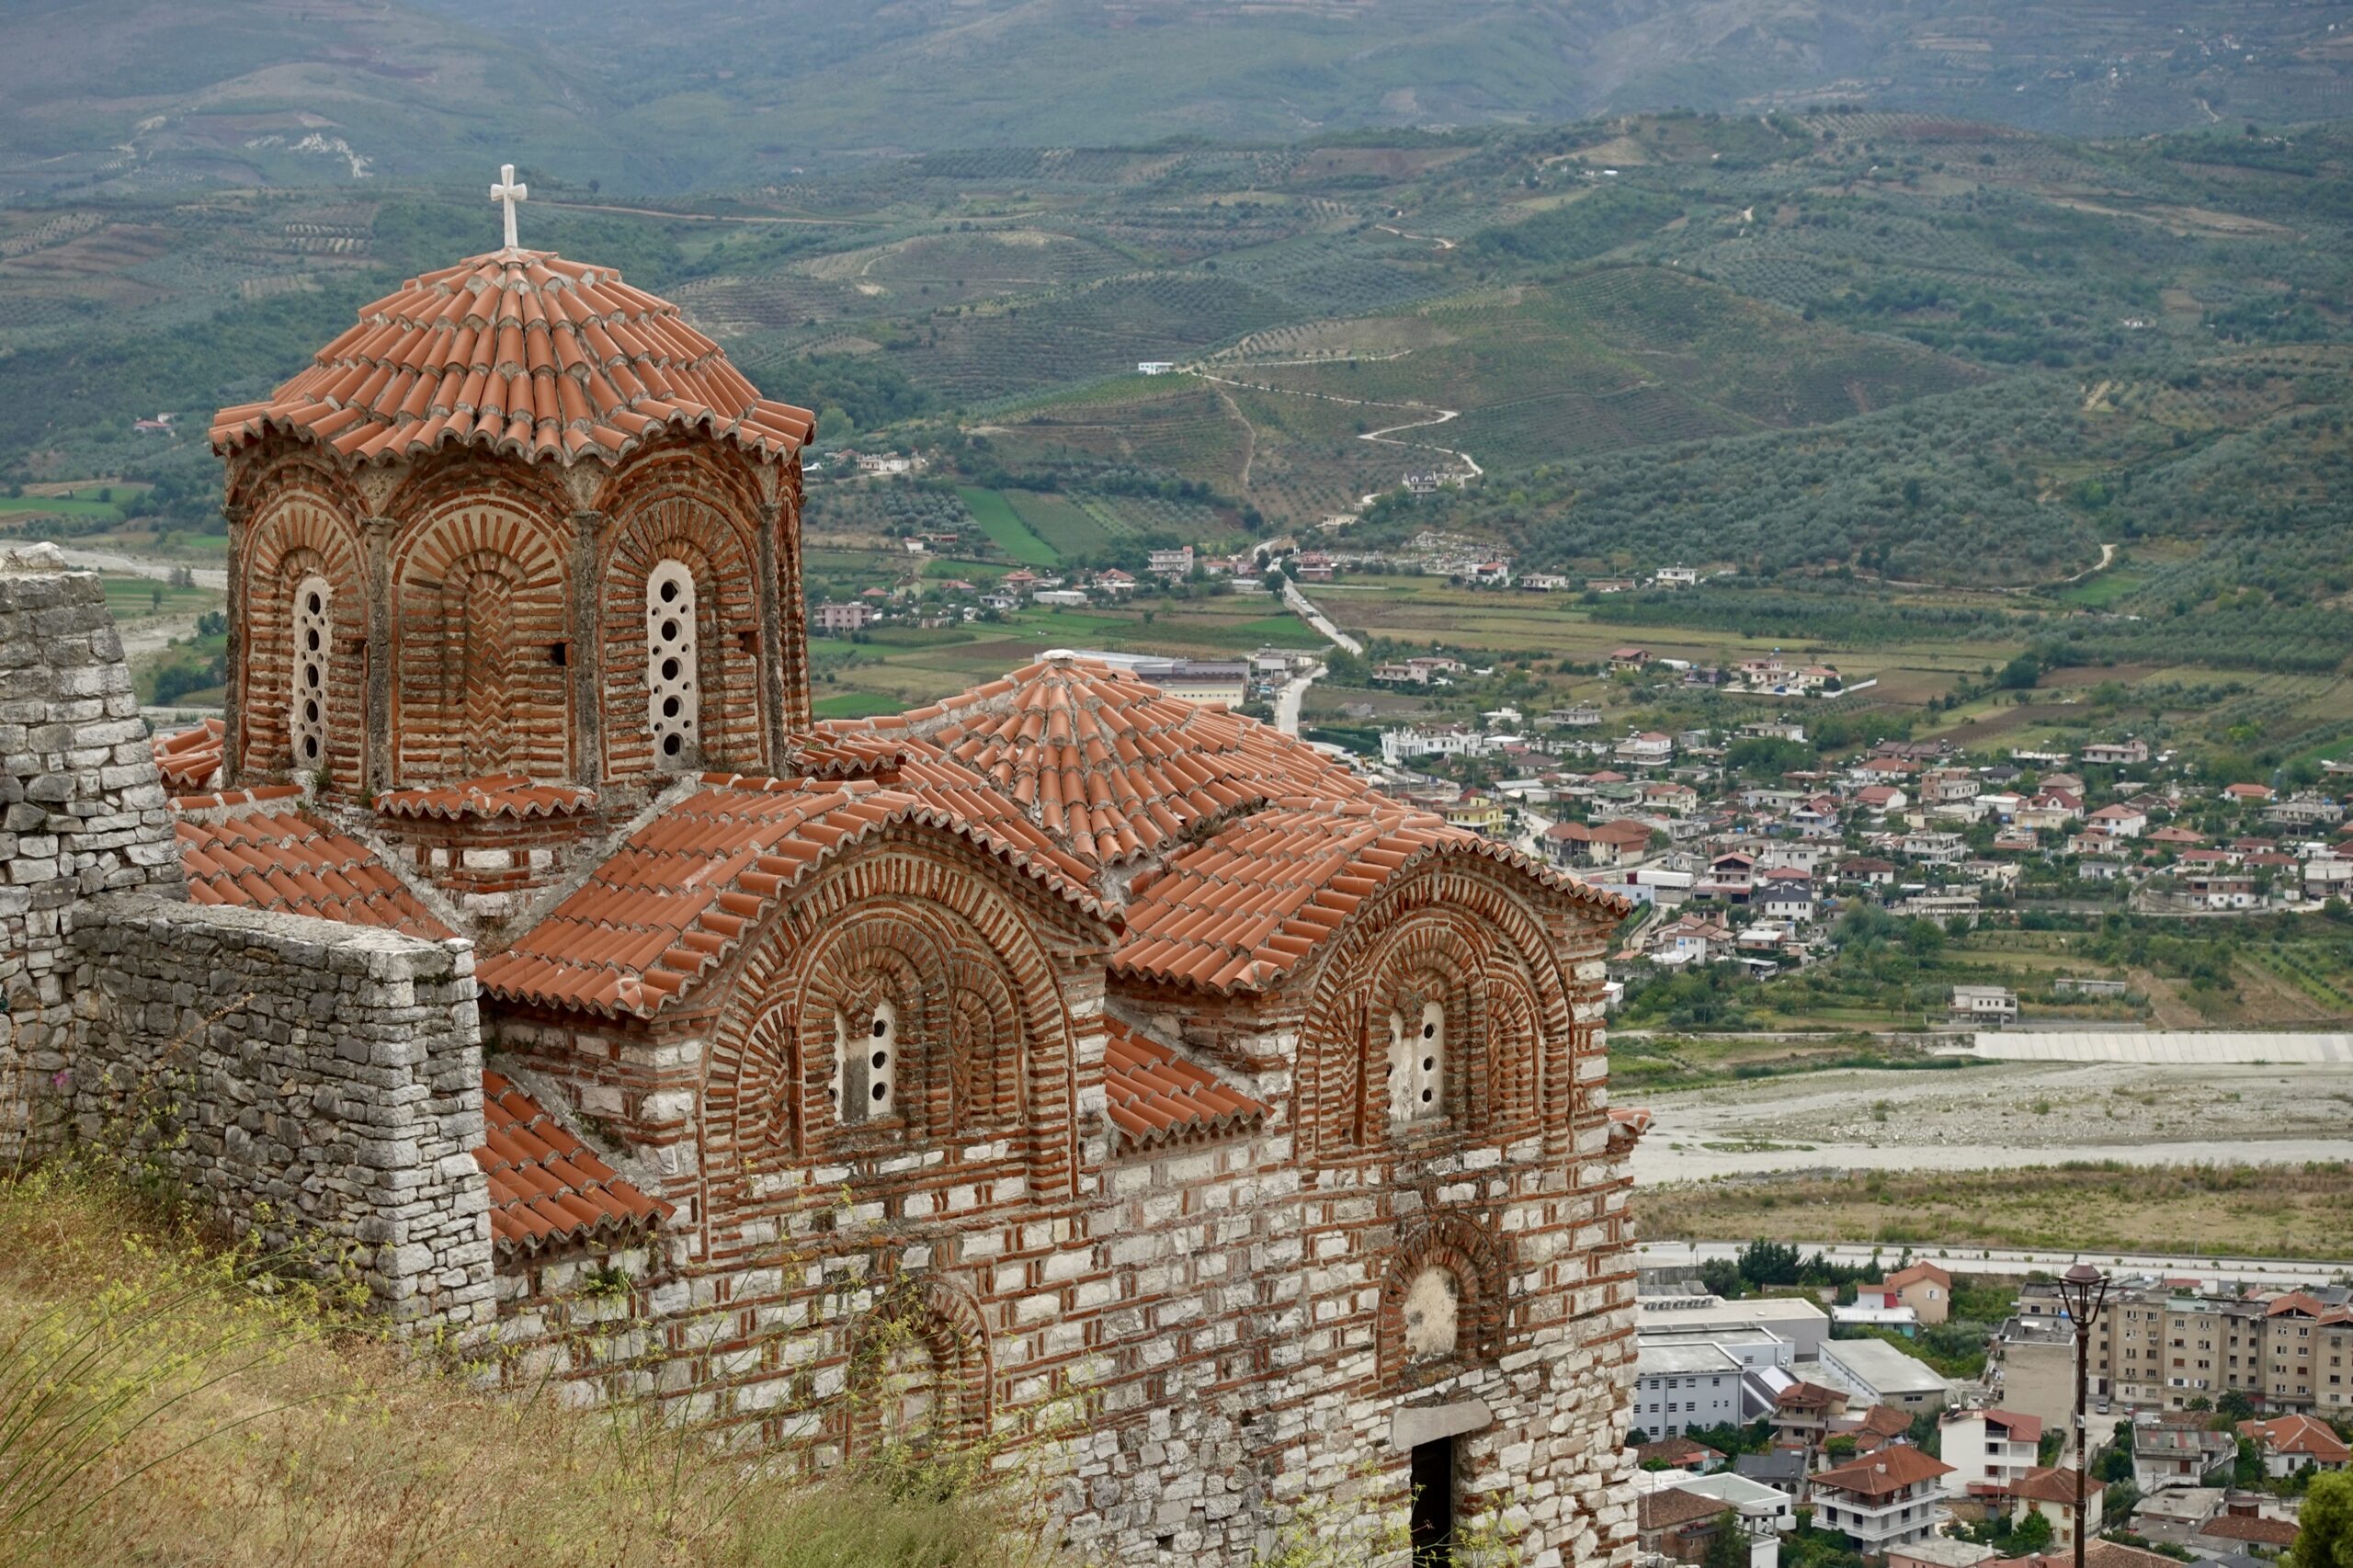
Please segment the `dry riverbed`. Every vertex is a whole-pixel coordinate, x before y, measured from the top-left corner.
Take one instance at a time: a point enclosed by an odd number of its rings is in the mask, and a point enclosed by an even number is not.
[[[2190,1068],[2104,1063],[1990,1062],[1949,1072],[1839,1070],[1632,1097],[1619,1095],[1615,1103],[1647,1105],[1655,1119],[1633,1156],[1634,1177],[1643,1185],[1780,1171],[1879,1169],[1893,1171],[1960,1170],[2050,1165],[2069,1160],[2115,1160],[2136,1165],[2353,1161],[2353,1074],[2341,1068],[2212,1065]]]

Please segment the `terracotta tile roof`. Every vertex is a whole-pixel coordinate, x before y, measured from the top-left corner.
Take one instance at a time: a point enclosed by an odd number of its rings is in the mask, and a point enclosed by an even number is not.
[[[2044,1426],[2042,1418],[1995,1408],[1987,1408],[1979,1413],[1989,1426],[1999,1426],[2006,1431],[2009,1440],[2034,1443],[2040,1443]]]
[[[1913,1446],[1896,1444],[1817,1473],[1813,1482],[1817,1488],[1827,1487],[1868,1496],[1881,1496],[1952,1472],[1952,1468]]]
[[[453,785],[397,790],[375,797],[374,809],[381,814],[406,817],[527,817],[568,814],[595,805],[595,792],[582,787],[567,785],[534,785],[523,775],[503,775],[461,781]]]
[[[1949,1289],[1952,1276],[1940,1267],[1923,1260],[1887,1275],[1883,1284],[1899,1289],[1916,1282],[1927,1281]]]
[[[2289,1415],[2268,1420],[2250,1420],[2237,1424],[2238,1435],[2256,1440],[2270,1451],[2284,1455],[2309,1455],[2323,1464],[2342,1464],[2353,1457],[2353,1452],[2327,1424],[2306,1415]]]
[[[1113,866],[1146,854],[1207,819],[1289,794],[1349,801],[1375,798],[1370,786],[1281,732],[1226,710],[1170,697],[1131,673],[1075,656],[1058,653],[965,693],[897,716],[829,722],[823,733],[835,742],[918,739],[1006,793],[1037,826],[1083,861]]]
[[[176,811],[192,817],[208,812],[233,813],[244,808],[279,801],[300,801],[305,793],[300,785],[283,784],[217,791],[206,794],[173,796],[172,804]]]
[[[224,721],[207,719],[190,729],[153,738],[153,744],[157,765],[167,786],[186,790],[201,790],[210,783],[222,763],[225,742]]]
[[[2075,1470],[2063,1468],[2034,1468],[2010,1485],[2009,1494],[2014,1498],[2074,1506],[2077,1495],[2078,1478]],[[2098,1486],[2087,1483],[2086,1496],[2099,1490]]]
[[[1634,1446],[1634,1452],[1638,1465],[1656,1460],[1677,1466],[1687,1460],[1722,1460],[1725,1456],[1713,1449],[1685,1437],[1676,1437]]]
[[[1790,1410],[1826,1409],[1834,1405],[1843,1405],[1847,1396],[1841,1392],[1801,1380],[1779,1391],[1775,1401],[1777,1408]]]
[[[398,930],[421,937],[440,938],[452,935],[367,847],[296,811],[251,811],[210,822],[181,817],[175,827],[192,900],[203,905],[227,904],[275,910]]]
[[[210,427],[212,444],[224,453],[280,429],[361,462],[411,457],[449,445],[475,446],[567,465],[588,457],[611,461],[667,431],[695,428],[737,443],[758,460],[787,459],[809,438],[813,420],[806,410],[765,399],[710,338],[685,324],[675,305],[623,283],[617,271],[520,250],[489,253],[419,277],[362,310],[359,320],[266,401],[222,409]]]
[[[1664,1487],[1641,1494],[1638,1499],[1639,1530],[1645,1532],[1685,1528],[1714,1519],[1729,1510],[1729,1505],[1722,1499],[1673,1487]]]
[[[2209,1539],[2243,1541],[2269,1547],[2285,1548],[2294,1545],[2299,1534],[2299,1525],[2292,1520],[2227,1514],[2211,1519],[2194,1533]]]
[[[649,1197],[601,1160],[529,1095],[497,1073],[483,1072],[484,1139],[472,1153],[488,1179],[494,1246],[500,1254],[530,1253],[563,1241],[621,1239],[657,1225],[675,1212],[675,1206]]]
[[[1863,1413],[1859,1430],[1883,1437],[1901,1437],[1909,1431],[1913,1418],[1904,1413],[1884,1404],[1874,1404]]]
[[[1380,799],[1337,803],[1291,797],[1230,825],[1132,885],[1126,915],[1128,935],[1112,958],[1113,970],[1131,976],[1196,985],[1222,993],[1262,988],[1279,981],[1386,881],[1435,855],[1477,855],[1518,867],[1547,886],[1621,915],[1632,906],[1620,896],[1576,881],[1492,840]]]
[[[1205,1070],[1181,1059],[1166,1045],[1130,1028],[1120,1020],[1106,1017],[1106,1114],[1125,1144],[1139,1148],[1197,1141],[1252,1128],[1262,1122],[1267,1108],[1262,1102],[1225,1087]]]
[[[763,780],[707,774],[707,788],[646,823],[580,887],[505,951],[482,962],[477,971],[483,993],[518,1002],[590,1010],[606,1015],[652,1016],[722,963],[749,928],[836,849],[903,822],[921,821],[955,832],[1039,880],[1093,916],[1112,918],[1083,884],[1084,869],[1061,857],[1008,807],[992,819],[985,789],[956,788],[955,769],[931,766],[915,789],[892,789],[861,781]]]

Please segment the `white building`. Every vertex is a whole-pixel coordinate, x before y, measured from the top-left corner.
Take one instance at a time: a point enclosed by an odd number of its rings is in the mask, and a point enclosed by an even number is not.
[[[1647,1296],[1638,1299],[1637,1333],[1646,1336],[1662,1330],[1678,1332],[1766,1329],[1793,1346],[1796,1360],[1810,1360],[1819,1356],[1829,1333],[1828,1315],[1815,1303],[1793,1298],[1757,1298],[1729,1301],[1711,1294]]]
[[[1381,740],[1383,761],[1393,767],[1424,756],[1478,756],[1492,748],[1493,738],[1465,726],[1456,725],[1426,729],[1411,726],[1382,732]]]
[[[1741,1416],[1742,1363],[1728,1351],[1710,1344],[1659,1346],[1643,1344],[1638,1348],[1635,1399],[1631,1424],[1654,1438],[1680,1436],[1690,1429],[1738,1423]]]
[[[1866,1403],[1881,1403],[1907,1413],[1941,1409],[1950,1396],[1950,1383],[1923,1362],[1879,1338],[1824,1341],[1818,1355],[1824,1378],[1844,1387]]]
[[[1941,1479],[1949,1467],[1911,1445],[1893,1444],[1814,1475],[1812,1484],[1815,1527],[1843,1532],[1865,1558],[1883,1556],[1890,1550],[1931,1537],[1948,1515],[1942,1504]]]
[[[2016,1020],[2019,1013],[2016,994],[2004,986],[1960,985],[1952,989],[1949,1011],[1953,1017],[1996,1025]]]
[[[1949,1496],[1960,1497],[1979,1487],[2006,1494],[2036,1467],[2044,1424],[2040,1417],[1997,1409],[1977,1409],[1949,1415],[1941,1421],[1940,1454],[1954,1469],[1944,1480],[1944,1489]]]

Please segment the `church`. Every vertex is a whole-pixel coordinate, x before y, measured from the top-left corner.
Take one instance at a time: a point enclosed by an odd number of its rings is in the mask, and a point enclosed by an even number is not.
[[[510,245],[410,280],[265,401],[222,411],[210,434],[226,471],[232,659],[225,722],[153,742],[152,764],[77,774],[121,832],[95,849],[59,930],[0,911],[58,949],[59,1005],[22,1016],[13,1050],[58,1071],[60,1105],[20,1109],[31,1137],[120,1123],[137,1086],[174,1074],[184,1135],[160,1154],[233,1220],[335,1237],[393,1317],[466,1347],[489,1375],[575,1402],[636,1396],[726,1438],[827,1466],[881,1451],[974,1450],[1043,1476],[1059,1538],[1107,1561],[1245,1563],[1316,1503],[1348,1530],[1406,1526],[1427,1546],[1481,1515],[1533,1564],[1631,1564],[1636,1535],[1625,1448],[1634,1312],[1626,1161],[1643,1118],[1608,1104],[1601,960],[1623,901],[1383,795],[1293,737],[1063,652],[893,718],[813,721],[801,586],[802,409],[765,397],[678,310],[602,267]],[[18,572],[0,584],[0,619],[56,592]]]

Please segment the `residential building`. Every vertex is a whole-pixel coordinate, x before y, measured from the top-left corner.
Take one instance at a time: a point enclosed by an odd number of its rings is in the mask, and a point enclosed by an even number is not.
[[[1767,1453],[1734,1456],[1733,1472],[1739,1477],[1783,1493],[1796,1504],[1804,1503],[1807,1487],[1807,1458],[1804,1450],[1798,1449],[1777,1449]]]
[[[1180,580],[1191,574],[1195,562],[1194,547],[1188,544],[1170,549],[1154,549],[1148,553],[1147,567],[1149,574],[1170,580]]]
[[[2326,1424],[2309,1415],[2296,1414],[2268,1420],[2249,1420],[2237,1425],[2238,1435],[2256,1443],[2268,1475],[2277,1480],[2304,1470],[2327,1471],[2346,1470],[2348,1463],[2348,1445]]]
[[[2016,994],[2006,987],[1976,985],[1953,986],[1949,1009],[1953,1017],[1997,1027],[2016,1020],[2019,1013]]]
[[[1637,1520],[1640,1550],[1647,1559],[1695,1563],[1701,1562],[1722,1524],[1722,1516],[1729,1511],[1721,1500],[1667,1485],[1642,1492],[1637,1498]]]
[[[818,631],[826,635],[846,635],[862,629],[872,618],[872,611],[865,604],[852,603],[826,603],[817,607]]]
[[[2096,766],[2131,766],[2148,762],[2150,754],[2147,743],[2133,737],[2120,743],[2097,743],[2085,746],[2079,754],[2085,764]]]
[[[1884,1285],[1894,1292],[1900,1303],[1912,1308],[1921,1323],[1930,1324],[1946,1323],[1949,1318],[1952,1280],[1950,1274],[1936,1264],[1921,1261],[1901,1268],[1887,1277]]]
[[[2039,1515],[2050,1522],[2052,1532],[2051,1547],[2053,1552],[2072,1552],[2079,1528],[2087,1540],[2100,1530],[2104,1486],[2080,1476],[2075,1469],[2034,1469],[2010,1488],[2010,1517],[2014,1527],[2023,1525],[2029,1516]],[[2079,1522],[2076,1510],[2077,1488],[2082,1487],[2083,1517]]]
[[[2231,1434],[2209,1431],[2200,1415],[2188,1421],[2144,1415],[2135,1418],[2132,1437],[2133,1483],[2145,1495],[2170,1488],[2199,1488],[2235,1460],[2236,1442]]]
[[[1846,1415],[1849,1398],[1846,1391],[1799,1380],[1778,1391],[1770,1418],[1776,1437],[1779,1441],[1814,1450],[1826,1441],[1835,1422]]]
[[[1999,1408],[1984,1408],[1946,1414],[1940,1424],[1939,1454],[1954,1470],[1943,1482],[1949,1496],[2006,1494],[2037,1466],[2044,1423],[2040,1417]]]
[[[1697,569],[1677,566],[1660,568],[1655,572],[1654,581],[1659,586],[1672,588],[1696,585],[1698,579]]]
[[[1615,749],[1615,760],[1639,767],[1662,767],[1672,761],[1675,742],[1669,737],[1654,731],[1631,734],[1620,742]]]
[[[1638,671],[1650,664],[1654,655],[1642,647],[1629,646],[1612,650],[1607,656],[1607,664],[1612,671]]]
[[[1947,1515],[1941,1501],[1940,1481],[1951,1467],[1909,1445],[1894,1445],[1816,1473],[1810,1483],[1816,1528],[1840,1531],[1866,1557],[1885,1555],[1890,1550],[1930,1538]]]

